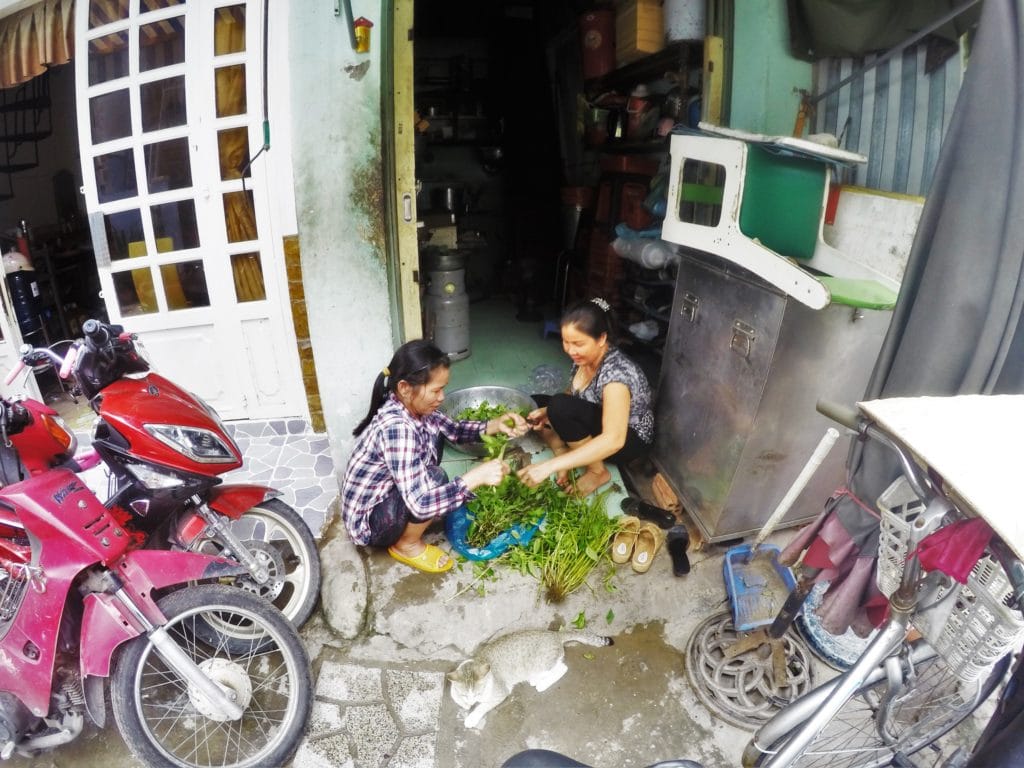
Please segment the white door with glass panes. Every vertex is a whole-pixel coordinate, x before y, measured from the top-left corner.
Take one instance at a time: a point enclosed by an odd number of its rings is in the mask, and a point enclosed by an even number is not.
[[[282,240],[273,230],[265,155],[256,157],[263,145],[263,3],[250,0],[81,0],[76,9],[76,81],[83,180],[101,285],[110,320],[138,333],[160,373],[200,395],[226,419],[307,415],[288,299]]]

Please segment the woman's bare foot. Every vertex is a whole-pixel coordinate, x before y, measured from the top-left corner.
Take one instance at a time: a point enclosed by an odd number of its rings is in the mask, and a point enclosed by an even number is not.
[[[569,472],[560,472],[556,474],[555,482],[558,486],[564,489],[566,489],[570,484]]]
[[[611,474],[607,469],[603,469],[599,472],[588,470],[576,479],[574,486],[574,492],[577,496],[582,497],[588,496],[602,486],[611,481]]]

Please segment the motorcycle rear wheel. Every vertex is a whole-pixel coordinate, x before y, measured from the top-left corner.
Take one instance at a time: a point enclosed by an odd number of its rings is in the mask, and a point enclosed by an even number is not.
[[[180,768],[251,768],[286,765],[301,742],[312,704],[312,685],[308,658],[295,628],[263,600],[232,587],[212,584],[192,586],[168,594],[158,602],[167,620],[165,629],[185,653],[223,688],[230,689],[245,711],[240,721],[220,721],[204,714],[204,700],[164,662],[149,639],[143,635],[126,644],[117,657],[111,682],[111,702],[116,723],[129,749],[147,765]],[[243,651],[237,641],[229,642],[211,627],[222,621],[240,621],[260,628],[263,636]]]
[[[317,544],[308,526],[298,512],[278,499],[269,499],[249,509],[239,518],[228,523],[236,535],[249,546],[254,555],[264,560],[271,572],[271,583],[262,585],[249,575],[234,578],[233,585],[270,601],[297,628],[302,627],[315,610],[321,586],[321,569]],[[220,543],[204,538],[196,549],[204,554],[218,555],[223,553]]]

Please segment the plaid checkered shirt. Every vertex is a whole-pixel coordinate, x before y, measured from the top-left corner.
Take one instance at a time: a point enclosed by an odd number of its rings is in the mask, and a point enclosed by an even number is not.
[[[437,464],[438,435],[442,434],[454,443],[479,440],[486,426],[484,421],[454,421],[438,410],[417,420],[392,394],[358,438],[345,472],[342,489],[342,514],[349,535],[356,544],[366,544],[370,537],[369,520],[370,511],[396,486],[413,518],[423,521],[438,517],[457,508],[473,496],[460,476],[442,486],[434,486],[429,479],[428,467]]]

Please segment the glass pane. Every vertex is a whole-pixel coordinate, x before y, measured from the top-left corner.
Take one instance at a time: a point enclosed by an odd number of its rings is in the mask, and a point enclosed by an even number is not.
[[[140,7],[140,13],[144,13],[164,8],[177,6],[183,4],[185,0],[141,0]]]
[[[141,212],[137,209],[117,213],[105,214],[104,219],[108,248],[111,260],[120,260],[130,256],[145,255],[144,233],[142,223]]]
[[[236,242],[256,240],[258,236],[252,192],[248,191],[224,193],[223,199],[226,229],[228,242]]]
[[[151,206],[154,235],[156,239],[158,253],[199,247],[199,236],[194,203],[191,199],[181,201]]]
[[[98,197],[99,202],[103,203],[135,196],[138,192],[133,152],[130,148],[94,157],[94,163]]]
[[[218,139],[221,179],[225,180],[242,178],[242,168],[246,177],[250,177],[248,129],[244,127],[239,127],[218,132]]]
[[[160,21],[139,26],[139,69],[143,72],[184,62],[185,40],[184,17],[178,16]]]
[[[113,273],[112,277],[119,307],[122,315],[128,316],[152,313],[158,311],[152,275],[148,267],[134,270]]]
[[[726,169],[722,165],[686,158],[682,168],[682,179],[678,200],[678,217],[681,222],[712,227],[718,226],[722,211],[722,201],[726,175]]]
[[[216,69],[215,74],[216,100],[217,116],[222,117],[234,115],[245,114],[247,109],[246,94],[246,77],[244,65],[234,65]]]
[[[210,305],[203,264],[201,260],[196,260],[176,264],[162,265],[160,269],[163,280],[165,293],[169,310],[177,310]]]
[[[114,21],[127,19],[129,10],[129,0],[91,0],[89,7],[89,29],[94,28]]]
[[[221,55],[245,51],[245,5],[237,5],[219,8],[214,11],[215,15],[215,55]]]
[[[131,135],[130,97],[127,88],[91,98],[89,102],[90,110],[92,143],[97,144]]]
[[[129,71],[128,62],[128,32],[119,32],[89,41],[88,67],[89,71],[89,84],[94,85],[127,76]]]
[[[231,261],[237,302],[257,301],[266,299],[265,288],[260,257],[258,253],[253,252],[231,255]]]
[[[190,166],[188,139],[182,138],[150,144],[144,148],[147,179],[149,191],[154,192],[190,187],[192,182]]]
[[[187,124],[186,112],[184,75],[140,85],[142,130],[146,132]]]

